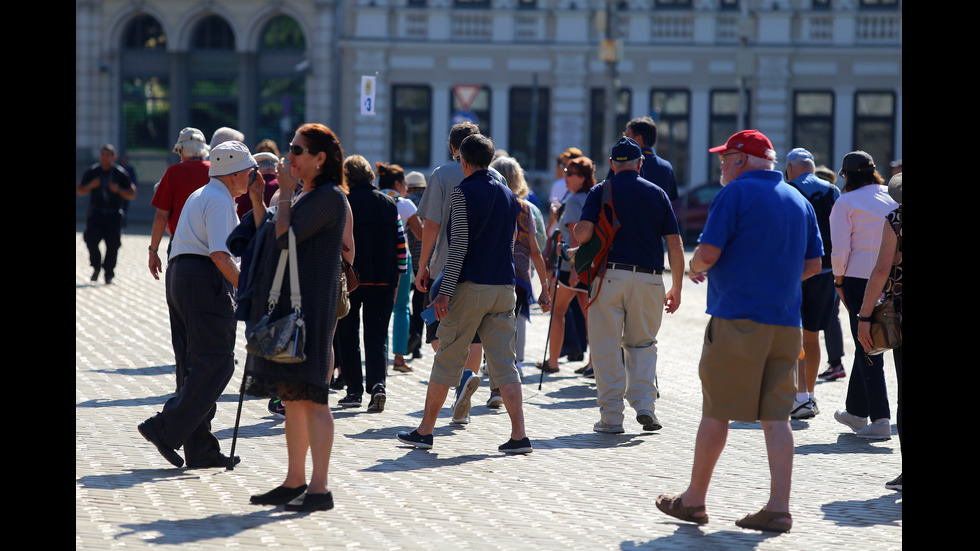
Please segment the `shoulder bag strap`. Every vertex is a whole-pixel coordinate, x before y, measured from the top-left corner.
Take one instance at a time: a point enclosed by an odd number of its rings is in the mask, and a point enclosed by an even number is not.
[[[298,254],[295,235],[291,226],[288,231],[289,249],[289,264],[291,293],[290,297],[291,305],[295,311],[301,310],[301,297],[298,273],[298,263],[297,258]]]
[[[287,260],[290,268],[290,277],[291,293],[290,298],[293,309],[298,311],[301,307],[301,297],[299,285],[295,235],[290,225],[288,232],[289,248],[281,251],[277,267],[269,294],[269,314],[273,311],[279,300],[281,292]]]

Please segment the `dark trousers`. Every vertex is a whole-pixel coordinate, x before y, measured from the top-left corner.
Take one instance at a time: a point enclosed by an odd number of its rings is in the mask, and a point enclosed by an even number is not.
[[[862,304],[867,279],[844,277],[841,290],[847,306],[851,332],[855,346],[854,360],[849,378],[847,394],[845,403],[847,412],[860,417],[869,417],[873,420],[891,418],[883,369],[883,355],[868,356],[858,340],[856,315]]]
[[[386,381],[387,361],[387,334],[397,288],[393,285],[362,285],[350,293],[350,312],[338,322],[337,332],[341,370],[349,394],[360,395],[364,393],[365,385],[362,378],[366,378],[366,388],[371,392],[378,383],[383,385]],[[362,319],[364,331],[364,369],[361,368],[361,352],[359,332]]]
[[[219,449],[217,438],[211,432],[211,423],[216,411],[216,403],[234,372],[233,354],[236,323],[233,316],[232,286],[222,275],[209,257],[182,255],[169,262],[166,275],[167,296],[176,366],[176,392],[164,405],[162,412],[156,415],[151,421],[161,435],[164,443],[176,449],[183,446],[186,459],[191,462]]]
[[[582,356],[586,352],[588,344],[588,338],[587,327],[584,313],[578,303],[577,298],[573,298],[565,315],[565,331],[562,350],[562,355],[575,355]]]
[[[839,317],[840,301],[835,293],[833,312],[824,333],[827,356],[827,363],[829,367],[835,367],[840,364],[844,354],[842,330]]]
[[[114,269],[117,262],[118,249],[121,245],[122,214],[115,212],[104,213],[96,211],[87,218],[86,228],[83,234],[83,238],[88,248],[91,267],[97,271],[103,270],[108,278],[114,277]],[[106,251],[103,259],[99,246],[103,240],[106,245]]]
[[[416,336],[421,344],[423,341],[423,335],[424,323],[420,315],[422,311],[426,308],[427,293],[419,290],[416,288],[413,280],[412,287],[411,312],[409,330],[409,342],[415,341]],[[416,350],[408,350],[409,353],[413,353]]]

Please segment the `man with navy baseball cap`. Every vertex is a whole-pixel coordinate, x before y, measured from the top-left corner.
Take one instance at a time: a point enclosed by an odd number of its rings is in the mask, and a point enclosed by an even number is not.
[[[659,395],[656,385],[657,339],[664,310],[672,314],[680,305],[683,276],[683,247],[676,219],[665,190],[640,176],[643,159],[642,149],[633,139],[624,136],[612,149],[609,163],[613,176],[590,190],[574,233],[576,240],[583,244],[592,240],[601,216],[607,216],[603,207],[605,196],[611,196],[615,214],[621,225],[615,235],[605,259],[604,269],[592,284],[590,294],[594,301],[587,311],[589,340],[596,382],[600,420],[593,425],[593,431],[607,433],[624,433],[624,397],[636,413],[636,420],[645,432],[660,430],[662,426],[655,412],[655,402]],[[667,291],[663,282],[665,243],[672,274],[672,287]]]

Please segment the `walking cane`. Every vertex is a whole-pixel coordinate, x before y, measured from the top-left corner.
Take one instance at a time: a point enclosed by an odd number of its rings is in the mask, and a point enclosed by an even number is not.
[[[242,409],[245,386],[245,378],[243,374],[236,417],[233,434],[233,437],[229,459],[229,463],[225,470],[233,470],[235,462],[234,460],[235,456],[235,450]]]
[[[557,276],[556,274],[560,274],[560,269],[564,255],[564,251],[561,248],[561,244],[557,245],[558,249],[556,269],[552,273],[552,279],[554,282],[554,289],[551,298],[551,310],[549,318],[549,322],[544,351],[544,358],[541,365],[547,365],[548,347],[550,340],[550,331],[554,315],[555,307],[555,303],[558,285]],[[538,390],[541,391],[545,372],[542,368],[540,377]]]

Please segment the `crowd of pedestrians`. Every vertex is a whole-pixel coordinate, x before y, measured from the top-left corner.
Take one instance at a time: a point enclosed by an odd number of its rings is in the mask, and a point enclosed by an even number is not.
[[[623,433],[627,403],[643,431],[663,430],[656,412],[658,335],[664,316],[681,308],[684,279],[707,286],[708,321],[700,362],[703,402],[690,483],[682,493],[660,495],[655,504],[665,514],[701,525],[709,522],[704,502],[715,464],[724,447],[729,420],[762,422],[772,479],[769,502],[736,523],[745,528],[782,532],[793,527],[789,503],[794,438],[788,420],[816,417],[815,380],[849,378],[846,404],[833,416],[863,439],[890,439],[891,419],[880,351],[871,352],[870,317],[880,296],[893,296],[901,314],[901,173],[886,187],[868,153],[852,151],[842,161],[843,194],[809,151],[798,147],[787,154],[783,174],[770,140],[757,130],[743,130],[709,152],[719,154],[722,184],[688,267],[671,201],[678,193],[670,163],[655,154],[656,124],[647,117],[631,120],[603,166],[571,147],[556,158],[556,179],[542,211],[531,199],[523,168],[470,123],[455,124],[448,136],[449,161],[426,175],[344,152],[338,136],[320,123],[299,126],[281,159],[276,143],[264,139],[252,154],[239,131],[219,128],[208,145],[200,129],[183,128],[173,149],[181,161],[167,169],[150,202],[156,209],[147,264],[154,279],[164,272],[176,363],[176,393],[137,429],[175,467],[233,466],[241,458],[224,456],[210,428],[217,400],[233,374],[236,320],[245,321],[246,334],[261,320],[283,318],[300,307],[307,337],[300,359],[285,365],[249,349],[242,392],[270,400],[269,411],[285,418],[287,470],[282,484],[250,500],[302,512],[333,508],[327,477],[334,436],[330,389],[346,389],[337,406],[384,413],[388,368],[407,373],[414,359],[434,353],[419,426],[395,435],[400,443],[429,450],[441,408],[454,387],[451,423],[469,424],[472,397],[486,375],[491,392],[487,407],[506,408],[512,432],[498,451],[524,455],[534,450],[525,422],[522,395],[525,325],[534,304],[550,315],[546,358],[535,365],[545,373],[559,372],[559,357],[588,349],[589,359],[578,372],[596,380],[598,433]],[[102,271],[111,283],[123,201],[135,197],[135,186],[113,162],[116,150],[109,145],[76,187],[80,195],[93,194],[85,233],[95,280]],[[843,303],[856,347],[849,375],[841,364],[839,305]],[[575,255],[598,249],[586,279],[574,267]],[[901,347],[893,350],[899,380],[898,433],[901,440]],[[285,251],[296,255],[297,273],[281,272]],[[828,368],[822,374],[819,332],[825,332]],[[160,252],[165,232],[171,235],[163,263]],[[98,254],[99,239],[109,245],[104,259]],[[901,474],[885,486],[901,490]]]

